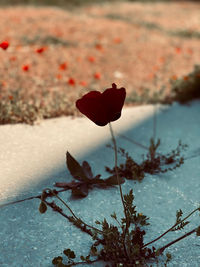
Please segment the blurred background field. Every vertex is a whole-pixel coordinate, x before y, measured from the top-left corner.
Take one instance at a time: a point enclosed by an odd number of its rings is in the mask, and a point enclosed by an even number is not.
[[[74,103],[78,97],[91,90],[103,90],[109,87],[114,82],[120,87],[126,87],[127,91],[126,105],[132,105],[144,103],[167,102],[178,100],[185,102],[191,99],[200,97],[200,11],[200,3],[196,1],[149,1],[111,1],[51,0],[19,0],[0,0],[0,30],[1,42],[6,41],[10,44],[7,50],[0,49],[0,120],[0,124],[25,122],[31,124],[40,119],[56,117],[63,115],[78,115]]]

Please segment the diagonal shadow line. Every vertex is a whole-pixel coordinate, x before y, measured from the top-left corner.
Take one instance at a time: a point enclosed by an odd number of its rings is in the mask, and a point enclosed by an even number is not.
[[[1,233],[1,240],[5,243],[3,251],[3,258],[9,262],[17,255],[10,256],[12,255],[10,248],[12,248],[12,241],[13,243],[19,242],[20,236],[20,232],[24,223],[24,220],[31,223],[23,226],[27,229],[24,229],[25,233],[30,234],[30,230],[26,227],[32,227],[35,234],[39,229],[34,225],[33,220],[36,220],[40,225],[40,232],[46,233],[45,225],[41,225],[41,217],[39,216],[35,218],[37,211],[36,203],[31,202],[28,204],[24,203],[24,204],[7,207],[0,210],[1,217],[0,224],[1,229],[9,229],[9,236],[15,237],[15,242],[13,240],[13,238],[8,239],[8,233],[6,230]],[[199,126],[193,125],[194,121],[198,119],[200,108],[199,102],[194,102],[194,107],[191,111],[190,107],[185,107],[177,105],[172,106],[169,110],[163,110],[157,115],[158,127],[157,131],[158,135],[163,141],[162,150],[168,152],[169,146],[167,134],[173,137],[171,147],[172,148],[176,145],[181,135],[181,128],[183,121],[181,118],[185,115],[184,120],[191,132],[199,130]],[[135,140],[137,144],[141,143],[147,145],[152,133],[152,117],[148,118],[136,126],[131,127],[123,133],[123,136]],[[105,148],[105,143],[93,150],[94,151],[90,151],[85,155],[84,159],[78,158],[79,162],[86,159],[90,163],[94,171],[96,166],[100,167],[101,171],[105,176],[105,172],[102,168],[105,164],[113,166],[114,157],[111,156]],[[56,169],[49,175],[34,187],[30,189],[36,192],[40,191],[41,192],[44,187],[50,187],[60,177],[66,177],[66,169],[63,165],[63,167]],[[129,151],[133,149],[136,160],[140,160],[141,155],[144,151],[143,147],[139,148],[136,144],[133,148],[124,143],[124,139],[120,138],[120,134],[116,133],[118,146],[127,146]],[[36,260],[40,257],[45,256],[40,251],[28,251],[24,250],[21,255],[24,261],[26,254],[30,255],[29,261],[34,257]],[[38,243],[45,251],[45,247],[40,238],[38,240],[28,236],[22,241],[29,240],[34,245]],[[190,147],[190,151],[196,151],[198,146],[200,147],[198,139],[195,144]],[[186,143],[191,140],[191,136],[184,136],[182,141]],[[73,201],[77,208],[80,204],[86,200]],[[42,220],[49,223],[53,221],[50,218]],[[26,196],[27,192],[21,192],[18,197],[22,195]],[[17,231],[13,224],[17,220],[16,226],[19,231]],[[52,226],[52,222],[47,228],[50,230]],[[15,253],[21,253],[20,250],[16,250]],[[8,220],[9,213],[12,220]],[[102,158],[104,159],[104,163],[102,163]],[[107,193],[102,191],[103,195]],[[71,204],[72,204],[72,200],[69,199]],[[94,198],[96,196],[91,193]],[[7,237],[5,237],[5,233],[7,233]],[[8,254],[4,254],[6,250]],[[51,250],[56,250],[55,247]],[[110,191],[114,194],[113,190]],[[49,252],[45,252],[49,255]],[[69,193],[67,197],[69,198]]]
[[[148,151],[148,145],[143,145],[142,142],[144,143],[142,139],[141,143],[135,140],[135,139],[129,137],[131,132],[132,132],[132,129],[131,129],[127,131],[126,132],[125,134],[121,134],[121,133],[116,136],[118,140],[122,139],[126,140],[132,144],[142,149],[142,150]],[[137,126],[135,130],[139,129],[145,124],[149,124],[149,128],[151,128],[151,123],[153,128],[154,127],[155,115],[155,111],[154,113],[154,117],[142,122],[141,124]],[[186,160],[189,159],[197,157],[200,155],[200,151],[199,150],[200,148],[195,149],[190,155],[185,157]],[[64,169],[56,170],[53,173],[52,177],[58,177],[65,172],[66,174],[66,169],[62,168]],[[14,200],[9,203],[8,204],[9,205],[16,202],[17,203],[19,203],[23,201],[23,199],[19,200]],[[34,198],[37,198],[41,195],[36,195],[38,196],[29,196],[25,199],[30,200]],[[0,207],[6,206],[7,204],[2,204]],[[146,139],[146,144],[148,144],[148,139]],[[163,154],[158,152],[157,151],[158,155],[159,155]],[[91,157],[89,155],[86,155],[86,159],[88,156]],[[92,154],[95,152],[91,152]],[[151,121],[152,119],[153,121],[153,122]],[[152,136],[148,137],[151,138],[151,137]],[[52,180],[52,178],[49,179]],[[153,132],[155,131],[154,129]],[[61,192],[63,191],[62,189]],[[161,116],[160,114],[159,116]],[[120,141],[119,143],[121,143]],[[144,155],[144,151],[143,152]]]

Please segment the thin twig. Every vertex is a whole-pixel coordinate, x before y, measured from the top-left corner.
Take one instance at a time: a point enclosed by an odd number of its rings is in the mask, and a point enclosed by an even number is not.
[[[35,199],[36,198],[41,199],[41,193],[40,195],[34,196],[19,200],[10,202],[3,204],[0,205],[0,208],[14,204],[22,202],[29,200]],[[70,189],[71,188],[64,188],[66,189],[57,190],[59,191],[55,190],[57,193],[58,193],[66,191]]]

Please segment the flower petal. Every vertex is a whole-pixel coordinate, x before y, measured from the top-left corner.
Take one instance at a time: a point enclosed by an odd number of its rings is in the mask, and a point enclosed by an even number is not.
[[[100,126],[105,126],[109,121],[108,122],[107,112],[103,104],[102,103],[102,96],[101,92],[95,91],[91,91],[85,95],[80,99],[76,101],[76,106],[79,110],[82,113],[86,116],[96,124]]]
[[[102,100],[104,104],[105,107],[107,107],[108,120],[110,121],[114,121],[120,118],[121,114],[122,107],[123,107],[126,95],[126,93],[125,88],[123,88],[117,89],[117,88],[116,84],[113,83],[111,88],[106,89],[102,94]]]

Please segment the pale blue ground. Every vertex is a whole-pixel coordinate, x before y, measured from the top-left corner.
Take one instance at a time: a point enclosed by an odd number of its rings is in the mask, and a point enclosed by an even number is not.
[[[189,145],[188,149],[183,153],[186,158],[184,165],[174,171],[156,175],[147,175],[141,183],[131,181],[127,181],[122,185],[123,193],[127,193],[133,188],[137,210],[150,217],[150,224],[146,229],[146,243],[161,234],[174,224],[176,211],[181,208],[185,215],[200,205],[200,101],[195,101],[189,106],[182,106],[175,104],[168,108],[160,109],[157,118],[157,127],[156,136],[161,138],[160,152],[165,153],[170,151],[176,147],[179,139],[184,143]],[[36,199],[9,206],[0,209],[0,267],[52,267],[51,259],[62,254],[63,249],[70,248],[76,252],[78,261],[80,255],[87,255],[91,244],[91,238],[77,229],[61,216],[50,209],[42,216],[38,211],[39,200]],[[118,187],[107,190],[94,189],[90,192],[87,198],[79,200],[71,200],[69,191],[59,194],[70,206],[76,214],[89,224],[94,224],[94,220],[102,220],[106,218],[111,222],[110,214],[115,211],[120,219],[122,215],[122,206],[119,194]],[[172,253],[172,259],[168,266],[200,267],[200,238],[194,234],[170,247],[166,251]],[[79,158],[78,161],[87,160],[91,165],[95,174],[101,173],[103,178],[109,176],[104,169],[105,165],[113,167],[113,154],[104,144],[91,151],[83,158]],[[55,181],[63,181],[69,174],[64,168],[47,175],[45,180],[35,186],[21,192],[15,199],[19,199],[40,193],[44,187],[51,187]],[[123,134],[142,144],[147,146],[152,133],[153,118],[149,118]],[[191,223],[181,232],[171,232],[153,246],[157,248],[164,245],[183,234],[200,225],[200,217],[198,212],[190,218]],[[118,136],[117,141],[118,145],[126,149],[134,159],[140,161],[146,151]],[[166,258],[162,257],[158,266],[162,266]],[[105,263],[97,263],[89,266],[105,266]],[[123,158],[118,158],[122,162]],[[69,211],[65,211],[69,216]]]

